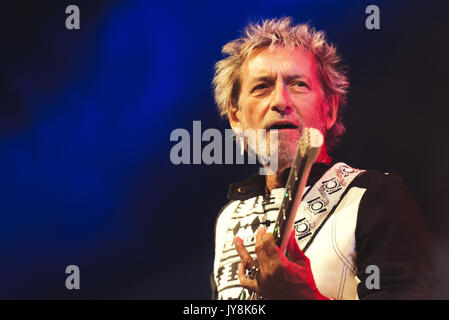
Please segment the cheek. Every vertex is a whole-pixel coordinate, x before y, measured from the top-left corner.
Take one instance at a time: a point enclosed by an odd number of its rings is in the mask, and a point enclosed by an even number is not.
[[[298,104],[303,106],[303,108],[300,108],[299,113],[304,123],[304,126],[309,127],[314,127],[320,129],[326,126],[327,119],[325,109],[325,105],[323,104],[323,100],[316,97],[311,97],[310,99],[304,100]]]
[[[247,105],[245,108],[243,114],[242,112],[244,122],[248,128],[257,128],[261,125],[263,118],[263,113],[260,107],[259,109],[257,105]]]

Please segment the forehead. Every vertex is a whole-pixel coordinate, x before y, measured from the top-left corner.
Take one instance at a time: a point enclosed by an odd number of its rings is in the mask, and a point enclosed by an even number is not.
[[[287,47],[274,46],[261,49],[256,49],[247,59],[242,66],[242,71],[241,78],[243,82],[252,80],[256,78],[269,76],[270,77],[274,77],[279,73],[284,76],[295,75],[300,75],[308,78],[313,81],[318,79],[317,77],[318,63],[311,52],[301,47]]]

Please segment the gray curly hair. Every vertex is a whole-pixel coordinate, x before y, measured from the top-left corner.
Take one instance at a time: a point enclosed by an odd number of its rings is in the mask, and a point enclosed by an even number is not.
[[[227,117],[230,108],[237,105],[240,92],[240,70],[242,65],[254,50],[275,45],[304,47],[313,54],[318,63],[318,72],[326,100],[336,95],[339,100],[337,119],[333,127],[327,131],[325,138],[327,150],[334,148],[340,141],[340,137],[345,131],[345,127],[342,121],[349,83],[346,76],[346,72],[340,64],[341,58],[337,53],[335,46],[327,42],[324,31],[318,31],[307,24],[292,25],[292,20],[289,16],[278,19],[263,20],[260,24],[250,23],[243,31],[243,36],[224,45],[221,50],[226,57],[215,64],[215,72],[212,84],[214,89],[214,97],[221,117]]]

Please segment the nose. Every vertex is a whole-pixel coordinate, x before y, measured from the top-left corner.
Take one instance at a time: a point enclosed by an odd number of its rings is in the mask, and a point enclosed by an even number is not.
[[[292,103],[289,91],[284,82],[280,79],[277,79],[275,88],[272,92],[270,107],[271,109],[284,115],[291,113],[293,109]]]

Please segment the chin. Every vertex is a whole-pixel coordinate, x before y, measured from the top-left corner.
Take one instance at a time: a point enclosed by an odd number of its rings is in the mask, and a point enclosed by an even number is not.
[[[258,144],[253,141],[248,143],[249,150],[257,150],[256,154],[257,154],[262,163],[268,163],[272,157],[277,157],[278,168],[282,170],[291,166],[294,160],[296,154],[297,148],[300,138],[300,134],[291,132],[287,133],[281,132],[277,138],[277,149],[273,154],[271,151],[270,139],[267,137],[266,146],[265,150],[269,152],[264,157],[264,153],[259,148]]]
[[[278,163],[278,171],[281,172],[285,169],[292,166],[296,153],[297,143],[290,142],[288,143],[281,143],[278,147],[277,159]]]

